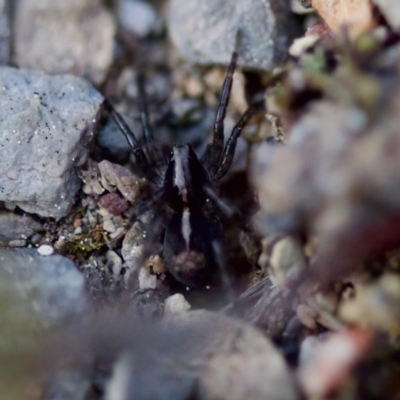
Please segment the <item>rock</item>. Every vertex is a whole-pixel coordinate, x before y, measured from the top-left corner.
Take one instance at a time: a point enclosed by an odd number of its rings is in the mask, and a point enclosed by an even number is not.
[[[350,36],[355,37],[373,28],[376,24],[373,8],[370,0],[353,0],[350,2],[347,0],[337,0],[333,1],[319,0],[312,0],[312,7],[316,10],[333,32],[340,34],[343,30],[343,28],[347,26]]]
[[[0,201],[13,202],[25,211],[55,218],[59,218],[68,214],[81,183],[76,169],[87,160],[87,144],[92,138],[103,98],[91,85],[82,79],[69,76],[51,76],[38,72],[2,67],[0,71],[0,146],[2,156],[0,160]]]
[[[143,291],[147,290],[156,289],[157,285],[157,279],[156,275],[151,274],[150,268],[142,267],[139,272],[139,289]]]
[[[388,0],[373,0],[372,3],[374,3],[385,18],[393,30],[400,34],[400,2],[396,1]]]
[[[246,399],[293,400],[299,398],[292,375],[282,356],[272,343],[257,329],[238,320],[219,313],[199,311],[176,314],[164,320],[160,327],[155,344],[148,340],[148,350],[143,344],[126,351],[117,364],[106,394],[106,400],[127,400],[139,398],[164,398],[185,399],[190,395],[197,399],[215,399],[226,400]],[[149,382],[158,382],[156,385]]]
[[[10,60],[11,39],[10,18],[10,2],[6,0],[0,0],[0,65],[5,65],[9,64]]]
[[[178,293],[175,294],[171,296],[170,296],[165,300],[165,304],[164,315],[168,315],[188,311],[191,307],[190,305],[182,294]]]
[[[28,304],[24,305],[30,308],[31,312],[47,324],[53,324],[74,319],[81,316],[87,308],[86,298],[84,291],[84,279],[72,261],[59,255],[54,255],[42,258],[36,249],[10,249],[0,248],[0,272],[2,279],[15,283],[16,294]]]
[[[102,83],[113,60],[114,40],[116,25],[111,15],[101,4],[101,0],[39,0],[33,2],[29,0],[18,0],[16,7],[15,24],[14,28],[15,38],[14,47],[16,64],[21,67],[42,70],[51,74],[71,73],[80,76],[87,77],[96,84]]]
[[[24,239],[19,239],[15,240],[11,240],[8,244],[9,247],[14,248],[21,247],[25,247],[26,245],[26,240]]]
[[[287,58],[287,49],[298,31],[297,21],[291,12],[289,2],[270,0],[243,0],[233,2],[229,0],[205,0],[201,2],[194,0],[171,0],[168,12],[169,31],[172,41],[182,56],[191,62],[202,64],[227,64],[233,51],[237,32],[241,32],[242,38],[239,50],[239,65],[252,69],[263,69],[268,70]]]
[[[21,239],[26,239],[30,237],[43,229],[41,224],[30,217],[26,215],[22,216],[10,212],[0,211],[0,241],[4,242]]]
[[[147,185],[146,181],[138,177],[127,168],[110,162],[105,160],[97,164],[101,174],[101,182],[104,188],[111,192],[117,188],[124,198],[132,203],[134,203],[137,198]]]
[[[43,256],[49,256],[53,254],[54,252],[54,248],[50,245],[41,245],[37,250],[40,255]]]
[[[144,37],[153,32],[156,33],[160,32],[162,28],[162,22],[152,5],[145,1],[129,0],[120,0],[118,3],[118,18],[120,23],[123,28],[140,37]]]
[[[377,331],[386,333],[395,340],[400,334],[400,314],[399,310],[400,300],[400,279],[397,273],[386,273],[381,276],[380,279],[371,283],[357,284],[354,289],[354,296],[348,299],[342,301],[339,310],[339,317],[343,320],[354,325],[369,329],[373,329]]]
[[[117,215],[121,214],[129,209],[129,203],[125,199],[121,197],[116,193],[115,192],[113,193],[109,193],[101,197],[98,202],[99,206],[104,208],[112,214]]]
[[[299,241],[292,237],[284,237],[274,244],[270,256],[271,276],[271,280],[281,288],[287,288],[299,278],[306,268],[307,265],[303,251]]]
[[[114,276],[119,276],[122,268],[122,261],[118,254],[112,250],[108,250],[106,254],[107,262],[107,268],[112,272]]]

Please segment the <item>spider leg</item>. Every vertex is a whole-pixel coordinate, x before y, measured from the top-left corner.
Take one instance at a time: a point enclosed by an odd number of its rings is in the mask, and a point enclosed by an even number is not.
[[[210,199],[216,206],[221,213],[227,218],[230,218],[234,216],[239,214],[238,210],[228,201],[225,199],[221,198],[211,186],[206,185],[202,187],[204,188],[203,189],[206,194]]]
[[[216,263],[219,269],[222,284],[226,293],[227,299],[230,303],[233,303],[235,299],[235,295],[231,278],[228,273],[226,267],[226,259],[222,244],[219,240],[216,239],[212,241],[212,246]]]
[[[140,114],[141,123],[143,131],[145,143],[145,146],[150,162],[154,162],[158,161],[159,157],[157,155],[156,150],[154,144],[154,140],[153,131],[150,123],[147,104],[145,92],[145,77],[143,73],[138,73],[136,81],[137,81],[138,95],[138,106]]]
[[[138,167],[142,173],[144,177],[148,179],[149,181],[154,182],[157,178],[156,174],[155,174],[151,164],[150,164],[147,156],[141,147],[135,135],[126,123],[122,116],[119,114],[108,100],[104,100],[104,106],[105,108],[114,120],[117,125],[121,131],[125,136],[131,148],[135,158]]]
[[[244,127],[247,122],[255,113],[257,110],[253,105],[247,109],[233,129],[231,134],[224,148],[223,153],[221,157],[220,164],[212,179],[215,182],[219,180],[225,176],[231,165],[234,157],[237,140],[241,134]]]
[[[204,155],[201,160],[204,165],[212,177],[217,170],[224,146],[224,121],[229,101],[233,80],[233,76],[236,66],[238,56],[236,51],[234,51],[224,80],[219,103],[215,116],[213,131],[213,139],[211,145],[208,145]]]

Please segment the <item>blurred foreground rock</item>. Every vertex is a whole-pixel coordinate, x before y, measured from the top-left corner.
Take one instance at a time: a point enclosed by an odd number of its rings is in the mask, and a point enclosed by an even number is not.
[[[258,330],[237,320],[217,313],[198,311],[182,313],[167,319],[160,327],[166,331],[157,343],[152,344],[147,352],[142,346],[141,352],[128,351],[123,354],[115,367],[113,376],[107,391],[107,400],[123,400],[153,398],[162,398],[185,399],[194,394],[196,399],[231,399],[269,399],[292,400],[299,398],[292,376],[283,358],[270,341],[263,336]],[[151,382],[157,382],[156,386]]]
[[[299,33],[297,22],[290,10],[290,2],[271,0],[266,1],[258,0],[246,0],[234,2],[227,0],[206,0],[199,2],[195,0],[171,0],[168,13],[169,31],[172,41],[180,53],[182,57],[193,63],[206,64],[227,64],[234,49],[235,39],[238,32],[242,34],[242,40],[239,50],[239,65],[252,69],[270,69],[287,58],[287,50],[294,37]]]
[[[0,247],[0,266],[1,282],[0,291],[10,290],[3,286],[6,282],[9,287],[16,289],[12,296],[20,297],[32,314],[45,325],[69,321],[75,321],[81,317],[87,308],[86,298],[84,292],[84,279],[72,261],[59,255],[54,255],[42,258],[36,249],[8,249]]]
[[[291,125],[287,137],[287,144],[271,151],[267,148],[262,150],[256,158],[255,182],[259,189],[260,203],[262,208],[261,229],[265,232],[302,232],[314,235],[318,238],[317,254],[313,254],[312,268],[322,286],[353,271],[360,262],[379,256],[400,246],[400,163],[400,137],[398,127],[400,123],[400,89],[398,63],[400,53],[396,47],[378,53],[370,53],[348,56],[335,71],[323,71],[327,64],[318,64],[323,53],[303,55],[304,68],[294,68],[287,77],[286,106],[291,107],[292,118],[296,118],[299,108],[307,104],[307,108],[300,119],[289,121]],[[303,96],[303,101],[296,106],[296,96]],[[308,104],[304,101],[310,95]],[[311,70],[310,66],[321,70]]]
[[[0,201],[13,202],[25,211],[58,218],[65,216],[73,205],[75,196],[81,183],[76,169],[87,160],[87,145],[92,139],[97,123],[98,116],[103,98],[90,84],[82,79],[69,76],[50,76],[43,73],[4,67],[0,71],[0,143],[1,154],[0,165]]]

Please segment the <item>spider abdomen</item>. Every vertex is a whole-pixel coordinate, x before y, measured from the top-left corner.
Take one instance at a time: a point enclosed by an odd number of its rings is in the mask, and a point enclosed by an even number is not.
[[[212,243],[216,240],[220,240],[220,224],[216,221],[210,221],[201,211],[191,212],[187,209],[182,210],[184,211],[174,213],[168,225],[164,239],[164,255],[165,261],[170,272],[178,281],[190,287],[198,287],[209,284],[213,278],[217,267]]]

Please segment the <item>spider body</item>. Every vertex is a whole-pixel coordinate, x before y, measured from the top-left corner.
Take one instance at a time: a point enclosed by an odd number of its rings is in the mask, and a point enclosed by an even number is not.
[[[214,185],[225,176],[232,162],[237,140],[245,124],[252,113],[253,107],[246,111],[232,131],[228,140],[224,146],[224,120],[229,99],[237,56],[234,51],[224,82],[215,118],[212,143],[208,146],[204,155],[199,159],[189,144],[184,144],[172,147],[169,158],[165,160],[160,156],[154,144],[153,134],[149,122],[147,108],[144,99],[144,87],[142,79],[138,78],[139,106],[144,135],[144,145],[140,145],[135,136],[123,119],[106,100],[105,106],[129,142],[136,160],[137,167],[145,178],[149,180],[155,188],[153,195],[143,202],[131,219],[131,223],[158,202],[163,202],[170,209],[171,215],[164,234],[164,259],[171,274],[180,282],[189,287],[196,287],[209,284],[223,263],[221,247],[222,227],[218,217],[218,211],[227,214],[229,207],[220,200],[214,190]]]

